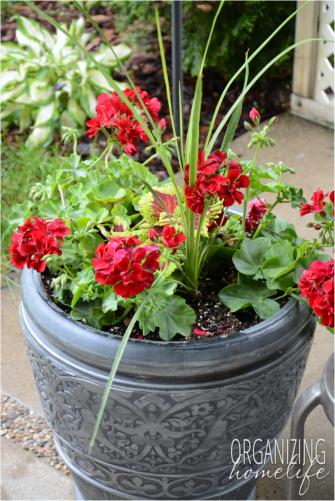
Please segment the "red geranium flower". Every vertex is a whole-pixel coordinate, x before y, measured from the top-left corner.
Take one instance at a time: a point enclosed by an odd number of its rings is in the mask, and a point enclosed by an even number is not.
[[[65,222],[59,219],[49,222],[45,222],[45,220],[34,217],[34,225],[29,217],[23,226],[18,226],[18,231],[12,235],[12,244],[8,250],[13,254],[11,263],[19,269],[23,268],[26,263],[29,269],[32,268],[39,272],[43,272],[46,267],[46,262],[41,260],[46,255],[56,254],[61,255],[62,253],[59,248],[59,242],[54,239],[57,238],[62,243],[64,236],[70,233],[70,229],[65,226]]]
[[[167,224],[167,225],[164,226],[162,235],[164,246],[168,248],[177,248],[186,240],[186,236],[185,235],[181,233],[174,236],[175,234],[175,229]]]
[[[321,324],[330,327],[334,327],[334,260],[325,263],[318,261],[313,262],[309,269],[303,271],[299,285],[303,297],[307,298],[309,304],[316,314],[321,317]]]
[[[257,125],[259,124],[260,115],[258,111],[253,107],[249,115],[252,121]]]
[[[261,198],[259,201],[256,197],[247,206],[249,210],[248,216],[246,219],[246,232],[250,232],[252,228],[256,229],[259,225],[260,220],[264,217],[264,215],[267,210],[266,204],[266,200]]]
[[[97,116],[85,123],[90,129],[84,133],[88,133],[90,138],[96,135],[101,127],[113,128],[112,134],[119,138],[120,144],[124,146],[125,153],[129,155],[133,155],[139,150],[135,145],[139,137],[143,142],[147,141],[147,136],[138,121],[134,120],[133,113],[127,105],[123,102],[115,91],[111,95],[105,94],[100,95],[97,100],[98,104],[96,107]],[[156,97],[150,100],[148,93],[136,87],[141,98],[149,113],[156,122],[158,119],[158,115],[161,105]],[[126,89],[123,93],[131,103],[142,109],[143,105],[134,90]],[[146,116],[142,119],[146,122]]]
[[[241,192],[237,191],[240,188],[245,188],[249,186],[250,182],[249,177],[245,175],[240,175],[239,170],[235,169],[228,172],[227,177],[227,184],[222,184],[220,190],[217,194],[220,199],[223,199],[223,206],[227,207],[233,205],[235,201],[239,204],[241,204],[244,196]]]
[[[159,267],[158,260],[160,256],[158,245],[151,245],[139,247],[142,242],[133,236],[128,237],[120,237],[110,238],[107,246],[103,243],[99,245],[96,251],[97,258],[92,260],[93,267],[96,272],[95,280],[104,285],[113,285],[116,293],[124,298],[130,298],[133,294],[137,295],[145,289],[149,289],[154,281],[154,273]]]
[[[325,216],[325,211],[324,213],[323,209],[326,204],[327,203],[323,200],[328,196],[328,192],[325,196],[320,188],[315,192],[314,192],[311,198],[313,204],[307,204],[301,203],[300,205],[304,208],[300,209],[300,215],[303,216],[307,214],[314,213],[321,213],[321,215]]]

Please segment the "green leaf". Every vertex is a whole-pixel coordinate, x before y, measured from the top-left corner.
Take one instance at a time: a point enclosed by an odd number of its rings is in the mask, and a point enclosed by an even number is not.
[[[282,186],[277,184],[279,183],[273,182],[273,185],[272,182],[265,184],[261,183],[258,177],[255,179],[251,179],[250,182],[250,188],[259,194],[263,192],[278,193],[279,190],[278,187]]]
[[[292,270],[295,266],[295,262],[292,249],[290,243],[287,241],[282,241],[273,245],[271,252],[273,257],[267,259],[263,265],[262,270],[265,275],[271,278],[277,278],[282,275]]]
[[[293,272],[286,274],[273,280],[270,278],[267,279],[267,287],[271,290],[277,290],[277,289],[281,290],[286,291],[290,288],[295,286],[295,283],[293,277]]]
[[[73,319],[77,321],[82,320],[86,320],[87,324],[98,329],[101,329],[102,325],[101,321],[93,318],[92,315],[92,308],[101,306],[101,298],[96,298],[95,300],[87,301],[83,301],[80,297],[76,304],[74,309],[70,312]]]
[[[296,284],[300,283],[301,275],[303,270],[308,270],[313,262],[317,261],[326,262],[330,261],[333,258],[329,255],[325,254],[310,254],[309,256],[301,257],[297,260],[295,268],[294,276],[294,280]]]
[[[12,229],[16,228],[19,225],[23,225],[28,218],[33,205],[32,201],[27,200],[21,204],[17,204],[12,207],[12,212],[9,217],[8,220],[12,227]]]
[[[75,180],[81,177],[86,177],[87,173],[86,169],[86,165],[82,162],[80,162],[81,158],[80,156],[75,153],[71,153],[70,157],[66,157],[62,159],[66,161],[61,165],[61,170],[65,171],[66,172],[71,172]]]
[[[265,254],[270,248],[272,244],[270,238],[260,237],[253,240],[246,238],[243,242],[240,250],[239,250],[234,254],[232,259],[235,266],[238,271],[245,275],[255,275],[262,267],[265,261]]]
[[[127,195],[127,192],[117,184],[108,180],[95,186],[93,189],[94,196],[95,196],[97,201],[104,202],[114,202],[122,198]]]
[[[147,168],[141,164],[132,160],[133,159],[129,159],[129,164],[132,169],[136,175],[137,176],[151,186],[155,186],[158,184],[158,180],[156,176],[150,172],[148,168]]]
[[[156,326],[159,327],[159,335],[163,340],[168,341],[172,339],[178,333],[184,336],[189,336],[191,332],[191,325],[195,322],[196,316],[192,308],[187,305],[184,299],[176,295],[166,297],[167,306],[163,310],[159,310],[156,314],[154,320]]]
[[[261,282],[257,282],[246,276],[239,273],[237,283],[226,287],[219,293],[219,297],[224,305],[230,308],[231,312],[234,312],[247,307],[252,306],[260,318],[264,319],[268,318],[281,309],[280,308],[279,304],[268,298],[276,294],[277,290],[269,290],[267,286]]]
[[[71,308],[74,308],[77,302],[84,292],[81,288],[78,287],[73,297],[71,304]]]
[[[69,191],[76,197],[80,200],[84,199],[86,195],[92,191],[92,189],[91,187],[83,186],[83,184],[81,182],[74,185],[69,186]]]
[[[126,222],[130,227],[131,222],[132,222],[130,217],[128,216],[127,215],[127,209],[122,205],[118,205],[115,205],[111,212],[113,216],[119,217],[126,221]]]
[[[118,307],[124,305],[124,301],[122,297],[118,296],[115,292],[111,292],[107,297],[103,299],[102,308],[103,312],[105,313],[110,310],[111,311],[117,311]]]

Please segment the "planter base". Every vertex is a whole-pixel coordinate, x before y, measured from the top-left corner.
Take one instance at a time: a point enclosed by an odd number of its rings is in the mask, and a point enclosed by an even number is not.
[[[75,485],[75,490],[76,500],[79,501],[85,501],[85,499],[82,495],[76,484]],[[256,486],[254,486],[249,496],[246,500],[247,501],[254,501],[256,498]],[[115,500],[117,499],[121,501],[121,499],[126,499],[124,498],[116,497],[114,498]],[[225,498],[214,498],[217,499],[227,499]],[[113,499],[109,497],[108,499]]]

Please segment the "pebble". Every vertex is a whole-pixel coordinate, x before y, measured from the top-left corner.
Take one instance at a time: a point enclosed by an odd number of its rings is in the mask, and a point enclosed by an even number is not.
[[[33,454],[37,457],[43,459],[51,466],[59,470],[66,475],[70,475],[68,468],[59,458],[53,438],[53,432],[43,417],[30,410],[12,397],[4,393],[1,393],[0,406],[1,416],[1,423],[0,436],[3,436],[15,443],[22,449]]]

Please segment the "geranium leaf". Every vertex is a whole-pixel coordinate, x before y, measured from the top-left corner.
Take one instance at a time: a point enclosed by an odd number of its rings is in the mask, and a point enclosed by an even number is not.
[[[104,202],[114,202],[122,198],[127,195],[127,192],[117,184],[107,180],[93,187],[93,192],[95,196],[97,201]]]
[[[153,186],[157,185],[158,181],[157,177],[149,171],[150,170],[143,165],[130,159],[129,160],[129,164],[134,172],[138,178],[142,179],[151,186]]]
[[[282,241],[273,245],[272,250],[271,248],[272,257],[266,260],[263,265],[262,270],[265,275],[269,277],[274,279],[290,271],[294,268],[295,264],[292,247],[288,241]]]
[[[262,267],[265,260],[265,254],[270,248],[272,244],[270,238],[261,237],[254,240],[252,240],[245,238],[242,244],[241,249],[236,252],[233,256],[233,262],[236,268],[240,272],[245,275],[255,275]]]
[[[252,306],[261,319],[265,319],[269,317],[279,310],[280,306],[275,301],[266,299],[276,294],[277,290],[269,290],[265,283],[257,282],[246,276],[239,273],[237,283],[224,288],[219,294],[219,298],[225,306],[229,307],[232,312]]]
[[[195,322],[196,316],[192,308],[187,305],[184,299],[176,295],[165,297],[167,305],[164,309],[157,312],[154,318],[155,325],[159,328],[159,335],[163,340],[168,341],[172,339],[178,333],[184,336],[189,336],[191,332],[191,325]]]
[[[27,200],[21,204],[17,204],[12,207],[12,212],[9,217],[8,219],[13,229],[20,225],[24,224],[24,222],[28,219],[29,215],[30,212],[33,206],[32,202],[28,200]]]

